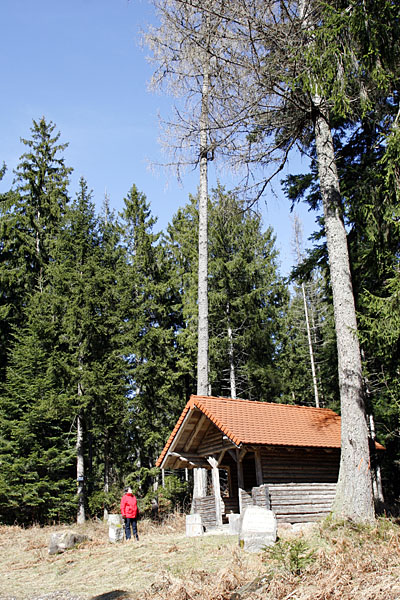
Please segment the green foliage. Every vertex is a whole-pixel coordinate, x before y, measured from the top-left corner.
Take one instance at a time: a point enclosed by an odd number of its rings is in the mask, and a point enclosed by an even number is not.
[[[209,224],[208,228],[209,254],[208,270],[209,274],[209,336],[210,382],[213,395],[232,396],[232,377],[235,381],[237,396],[258,399],[273,399],[278,392],[279,384],[273,366],[280,339],[280,319],[286,298],[286,288],[277,270],[275,239],[271,229],[262,230],[261,218],[257,213],[244,211],[244,206],[234,192],[228,192],[220,185],[212,193],[209,205]],[[192,197],[190,203],[176,214],[168,229],[167,248],[176,265],[183,321],[176,338],[180,353],[178,365],[187,372],[187,379],[193,380],[196,361],[197,327],[197,252],[195,243],[198,226],[197,199]]]
[[[177,510],[184,510],[188,507],[191,492],[189,482],[182,480],[178,475],[166,475],[164,481],[164,485],[155,487],[152,483],[159,480],[160,469],[141,469],[126,478],[126,485],[130,486],[137,497],[140,514],[150,517],[156,516],[153,509],[155,500],[157,506],[157,510],[156,514],[157,518],[162,518],[168,514]],[[143,490],[147,492],[142,494]]]
[[[22,155],[15,173],[15,188],[4,195],[0,204],[0,281],[0,378],[3,379],[9,353],[12,343],[13,331],[19,328],[24,321],[24,309],[32,293],[45,284],[45,270],[51,259],[55,242],[64,217],[68,201],[67,186],[71,169],[65,166],[62,154],[67,145],[59,143],[60,134],[54,132],[56,126],[43,118],[38,121],[33,121],[32,138],[22,140],[28,151]]]
[[[119,512],[121,496],[120,489],[118,486],[114,486],[107,492],[103,490],[105,489],[93,491],[88,498],[88,503],[89,513],[92,518],[96,516],[102,518],[104,514],[104,510],[106,510],[110,513]]]
[[[391,0],[370,0],[362,3],[355,1],[340,1],[317,3],[313,15],[307,15],[303,44],[305,65],[296,78],[297,83],[306,91],[319,96],[329,103],[331,117],[338,122],[343,119],[365,117],[371,110],[379,97],[390,93],[397,77],[395,69],[398,65],[399,52],[396,43],[399,33],[399,25],[395,5]]]
[[[278,568],[296,576],[300,576],[304,570],[314,562],[315,558],[315,550],[311,549],[307,542],[303,539],[298,538],[291,540],[280,540],[271,547],[264,548],[263,562],[268,562],[272,561]]]
[[[186,399],[186,382],[179,365],[179,350],[176,340],[176,332],[181,322],[179,292],[174,266],[166,249],[159,241],[159,234],[153,233],[155,222],[145,196],[133,186],[125,199],[125,208],[121,215],[126,254],[122,278],[123,291],[121,297],[125,317],[122,339],[127,365],[127,392],[130,402],[130,411],[127,429],[129,437],[130,453],[127,470],[137,473],[143,468],[151,470],[165,442]]]
[[[189,500],[191,491],[189,481],[184,481],[175,475],[166,475],[163,486],[157,489],[157,495],[159,508],[159,512],[162,513],[172,512],[177,509],[183,509],[187,507]]]
[[[334,327],[333,308],[329,297],[326,293],[324,279],[319,271],[315,270],[308,281],[303,282],[301,286],[295,284],[292,288],[292,295],[286,313],[283,318],[282,331],[282,342],[277,362],[277,366],[281,372],[282,386],[280,401],[291,404],[310,405],[315,405],[315,399],[312,375],[308,334],[306,324],[304,301],[305,295],[308,316],[319,401],[320,407],[329,407],[335,410],[339,409],[338,401],[339,395],[336,362],[336,339]]]

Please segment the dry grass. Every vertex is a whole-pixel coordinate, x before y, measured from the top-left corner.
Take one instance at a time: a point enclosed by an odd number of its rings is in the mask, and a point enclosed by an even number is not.
[[[244,553],[238,548],[236,538],[225,536],[204,536],[200,538],[186,538],[184,532],[184,517],[177,516],[159,526],[143,520],[139,523],[140,543],[109,544],[107,526],[101,523],[89,523],[83,527],[73,529],[91,536],[90,541],[61,555],[49,556],[47,550],[50,535],[63,527],[34,527],[27,529],[16,527],[0,527],[0,598],[24,598],[47,597],[54,600],[56,590],[64,590],[75,598],[103,600],[141,599],[146,600],[226,600],[237,598],[245,600],[381,600],[400,600],[400,527],[389,520],[381,520],[372,528],[336,523],[316,526],[297,535],[294,541],[303,540],[314,552],[313,561],[304,568],[299,575],[293,574],[282,559]],[[246,585],[261,575],[258,585]],[[290,541],[290,534],[283,530],[280,535]]]
[[[42,597],[62,589],[76,597],[85,599],[107,594],[110,600],[123,598],[172,597],[160,595],[156,590],[165,587],[167,581],[198,581],[214,578],[221,571],[229,571],[228,578],[240,566],[242,558],[235,559],[237,542],[236,538],[225,536],[204,536],[200,538],[186,538],[185,533],[185,517],[179,514],[159,525],[145,520],[138,523],[140,540],[115,544],[108,543],[108,527],[100,522],[92,522],[80,527],[76,526],[33,527],[25,529],[18,527],[0,526],[0,600],[12,598],[19,599]],[[48,546],[51,534],[64,529],[71,529],[89,536],[90,540],[76,548],[54,556],[48,555]],[[253,562],[260,567],[262,561],[257,557],[245,557],[245,562]],[[148,596],[146,589],[154,590]]]
[[[400,600],[400,527],[389,520],[378,520],[375,527],[358,526],[351,523],[325,523],[304,534],[302,538],[314,552],[314,561],[298,576],[294,576],[275,561],[266,562],[266,569],[269,575],[269,582],[255,593],[246,597],[247,600]]]

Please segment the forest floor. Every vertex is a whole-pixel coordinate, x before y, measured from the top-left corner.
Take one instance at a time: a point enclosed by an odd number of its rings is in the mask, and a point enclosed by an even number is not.
[[[185,537],[185,517],[178,515],[158,525],[144,519],[139,522],[140,541],[111,544],[108,540],[108,528],[103,522],[89,522],[83,526],[57,526],[21,528],[16,526],[0,526],[0,600],[126,600],[355,600],[400,600],[400,526],[390,519],[379,519],[374,527],[363,527],[348,523],[325,523],[312,526],[296,533],[283,529],[279,531],[279,541],[272,550],[254,555],[239,549],[236,536],[206,535],[194,538]],[[48,546],[51,534],[66,529],[84,533],[91,539],[73,549],[58,555],[48,555]]]

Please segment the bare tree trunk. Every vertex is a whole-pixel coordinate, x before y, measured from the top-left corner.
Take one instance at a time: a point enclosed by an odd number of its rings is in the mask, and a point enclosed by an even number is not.
[[[84,443],[82,415],[78,413],[77,420],[77,437],[76,441],[77,459],[77,490],[78,502],[77,523],[82,525],[85,521],[85,486],[84,477],[85,473],[84,468],[84,448],[83,450]],[[81,384],[78,384],[78,396],[82,396],[82,391]]]
[[[313,387],[314,389],[315,406],[319,408],[319,400],[318,387],[315,366],[313,347],[307,302],[306,292],[304,283],[301,284],[302,292],[305,316],[307,333],[308,343],[310,358]],[[296,248],[297,259],[299,265],[301,261],[300,236],[300,225],[299,220],[297,216],[295,216],[294,221],[294,228]]]
[[[302,291],[304,308],[306,324],[308,343],[310,358],[312,379],[314,391],[315,405],[317,407],[319,407],[319,397],[317,380],[315,366],[313,347],[311,333],[306,295],[305,286],[302,282]]]
[[[323,203],[333,299],[338,356],[338,363],[341,409],[341,461],[336,495],[333,507],[334,514],[354,519],[358,521],[373,521],[374,513],[367,424],[363,396],[361,359],[357,331],[356,315],[347,244],[347,238],[341,211],[341,201],[339,181],[336,167],[332,134],[326,115],[322,114],[322,103],[318,97],[313,100],[318,111],[315,121],[315,135],[320,186]]]
[[[104,447],[105,447],[104,468],[104,485],[103,489],[106,496],[109,492],[109,478],[110,480],[109,473],[110,466],[109,459],[109,450],[108,433],[106,433],[106,439]],[[108,510],[105,503],[103,509],[103,517],[104,521],[108,521]]]
[[[208,56],[203,65],[202,103],[200,121],[200,171],[199,194],[199,227],[198,250],[198,347],[197,370],[197,394],[207,396],[209,392],[208,369],[208,346],[209,342],[208,325],[208,124],[208,101],[210,81],[209,62]],[[206,469],[194,468],[194,475],[193,499],[206,496],[207,491],[207,473]]]
[[[228,324],[227,331],[229,343],[229,356],[230,378],[230,390],[231,398],[237,398],[236,379],[236,374],[234,358],[234,353],[233,336],[232,329],[230,321],[230,306],[228,301],[226,310],[227,314],[227,320]]]
[[[204,70],[202,94],[202,105],[200,125],[200,174],[199,197],[199,228],[198,251],[198,349],[197,372],[197,395],[208,395],[208,284],[208,188],[208,105],[209,83],[209,67],[207,63],[204,66]]]
[[[375,459],[374,461],[375,465],[372,471],[372,479],[374,498],[378,503],[383,503],[384,501],[382,482],[381,471],[380,466],[376,459],[376,449],[375,452]],[[371,436],[373,443],[375,443],[376,436],[375,431],[375,425],[372,413],[369,417],[369,428]]]

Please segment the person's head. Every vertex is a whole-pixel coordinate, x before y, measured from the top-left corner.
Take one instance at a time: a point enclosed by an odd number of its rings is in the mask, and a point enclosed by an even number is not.
[[[126,493],[131,494],[133,494],[132,488],[130,487],[128,487]]]

